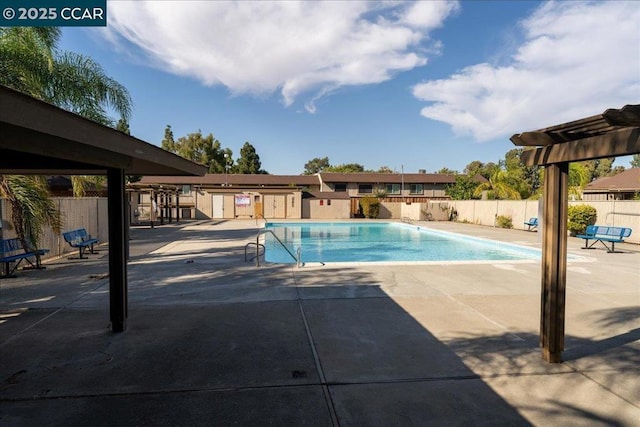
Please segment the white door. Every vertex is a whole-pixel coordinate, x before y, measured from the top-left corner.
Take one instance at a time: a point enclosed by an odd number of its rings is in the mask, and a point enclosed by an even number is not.
[[[224,218],[224,196],[215,194],[213,195],[212,196],[212,218],[216,219],[220,219]]]

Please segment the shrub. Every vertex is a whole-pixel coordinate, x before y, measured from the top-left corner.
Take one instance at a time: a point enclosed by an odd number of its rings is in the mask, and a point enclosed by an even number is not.
[[[505,228],[509,229],[513,228],[512,217],[508,216],[501,215],[496,217],[496,226],[500,228]]]
[[[597,217],[597,212],[595,208],[589,205],[577,205],[568,207],[568,229],[572,235],[580,234],[585,232],[587,225],[591,225],[595,224]]]
[[[360,199],[360,204],[362,211],[366,218],[377,218],[379,214],[380,208],[380,201],[375,197],[367,196]]]

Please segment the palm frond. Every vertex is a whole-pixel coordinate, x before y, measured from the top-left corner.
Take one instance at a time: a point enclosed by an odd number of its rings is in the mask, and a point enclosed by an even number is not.
[[[51,198],[46,180],[41,176],[7,175],[1,175],[0,180],[0,190],[2,194],[9,202],[11,206],[12,220],[18,237],[24,241],[30,240],[37,247],[44,226],[49,226],[58,234],[62,225],[62,220],[59,209]]]

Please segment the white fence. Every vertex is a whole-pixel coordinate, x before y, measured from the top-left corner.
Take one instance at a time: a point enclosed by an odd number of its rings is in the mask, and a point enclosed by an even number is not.
[[[537,200],[506,201],[502,200],[483,201],[479,200],[465,200],[463,201],[437,201],[426,203],[403,205],[401,215],[415,220],[448,220],[452,209],[456,212],[456,221],[465,222],[481,225],[494,226],[497,216],[506,216],[511,217],[514,229],[528,229],[524,222],[533,217],[539,217],[540,208]],[[632,235],[626,241],[633,243],[640,243],[640,201],[570,201],[569,206],[586,204],[594,207],[597,212],[596,224],[632,228]]]

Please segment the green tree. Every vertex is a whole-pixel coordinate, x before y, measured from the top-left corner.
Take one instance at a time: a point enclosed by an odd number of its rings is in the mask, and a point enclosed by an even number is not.
[[[116,124],[108,113],[112,111],[119,113],[120,117],[126,120],[130,117],[132,106],[131,98],[126,88],[106,74],[100,65],[87,56],[71,52],[58,50],[57,45],[61,34],[60,29],[53,27],[9,27],[0,29],[0,83],[21,92],[108,126]],[[3,196],[9,200],[17,233],[20,238],[30,237],[37,246],[42,224],[56,225],[55,210],[51,209],[49,193],[42,188],[44,180],[40,178],[2,175],[0,181]],[[28,198],[21,196],[27,194]]]
[[[174,135],[170,125],[168,123],[167,125],[164,132],[164,137],[162,141],[161,142],[161,146],[164,150],[169,151],[175,153],[177,152],[174,137]]]
[[[344,173],[360,173],[365,171],[364,166],[356,163],[350,163],[348,164],[342,164],[335,166],[331,166],[325,169],[325,172]]]
[[[325,157],[323,158],[314,158],[308,161],[304,166],[304,170],[303,175],[311,175],[322,172],[326,169],[330,167],[329,157]]]
[[[634,168],[639,168],[640,166],[640,154],[635,154],[632,156],[632,160],[630,162],[631,167]]]
[[[394,173],[394,172],[390,167],[386,166],[382,166],[378,169],[377,173]]]
[[[499,169],[499,165],[492,162],[484,163],[477,160],[471,162],[464,168],[463,173],[474,177],[478,175],[482,176],[487,179],[488,179],[494,174],[496,169]]]
[[[616,166],[612,169],[611,176],[614,176],[625,171],[627,169],[623,166],[621,165],[617,165],[619,166]]]
[[[116,124],[115,129],[126,134],[127,135],[131,135],[130,128],[128,120],[124,118],[120,118]]]
[[[125,87],[107,75],[99,64],[89,57],[72,52],[60,51],[56,48],[61,34],[59,27],[6,27],[0,29],[0,83],[34,97],[108,126],[112,126],[116,123],[108,116],[108,111],[115,111],[126,120],[130,117],[132,105],[131,97]]]
[[[590,177],[589,183],[590,182],[603,177],[611,176],[613,172],[612,166],[616,158],[602,158],[604,159],[599,159],[582,162],[588,171],[589,171]]]
[[[458,172],[454,170],[448,168],[448,167],[444,167],[437,171],[438,174],[458,174]]]
[[[228,148],[222,148],[220,142],[210,133],[204,137],[200,129],[174,141],[174,135],[170,125],[165,128],[165,134],[161,144],[163,149],[174,153],[182,157],[207,166],[209,173],[225,173],[234,167],[232,155],[234,153]]]
[[[569,164],[568,189],[569,197],[574,200],[581,200],[584,187],[591,181],[591,172],[588,168],[585,162],[574,162]]]
[[[58,234],[61,230],[61,215],[50,195],[46,179],[42,176],[4,175],[0,175],[0,195],[8,201],[10,206],[12,221],[17,236],[20,240],[24,248],[33,247],[37,249],[44,227],[48,225]]]
[[[240,151],[240,157],[237,161],[237,163],[233,171],[240,174],[265,174],[268,172],[261,170],[261,165],[260,158],[255,149],[249,142],[245,142],[243,146]]]
[[[480,197],[486,191],[488,199],[503,199],[516,200],[521,199],[520,193],[512,184],[507,171],[500,168],[495,168],[493,174],[489,177],[488,181],[477,186],[474,192],[474,197]]]
[[[457,175],[455,179],[455,183],[450,185],[446,186],[445,193],[454,200],[468,200],[478,198],[473,194],[478,186],[478,183],[474,176],[464,174],[462,175]]]
[[[518,190],[522,199],[528,198],[537,193],[541,185],[539,169],[537,166],[531,167],[525,165],[521,160],[521,156],[524,151],[522,148],[516,148],[508,151],[505,155],[504,166],[508,176],[507,180],[510,186]]]

